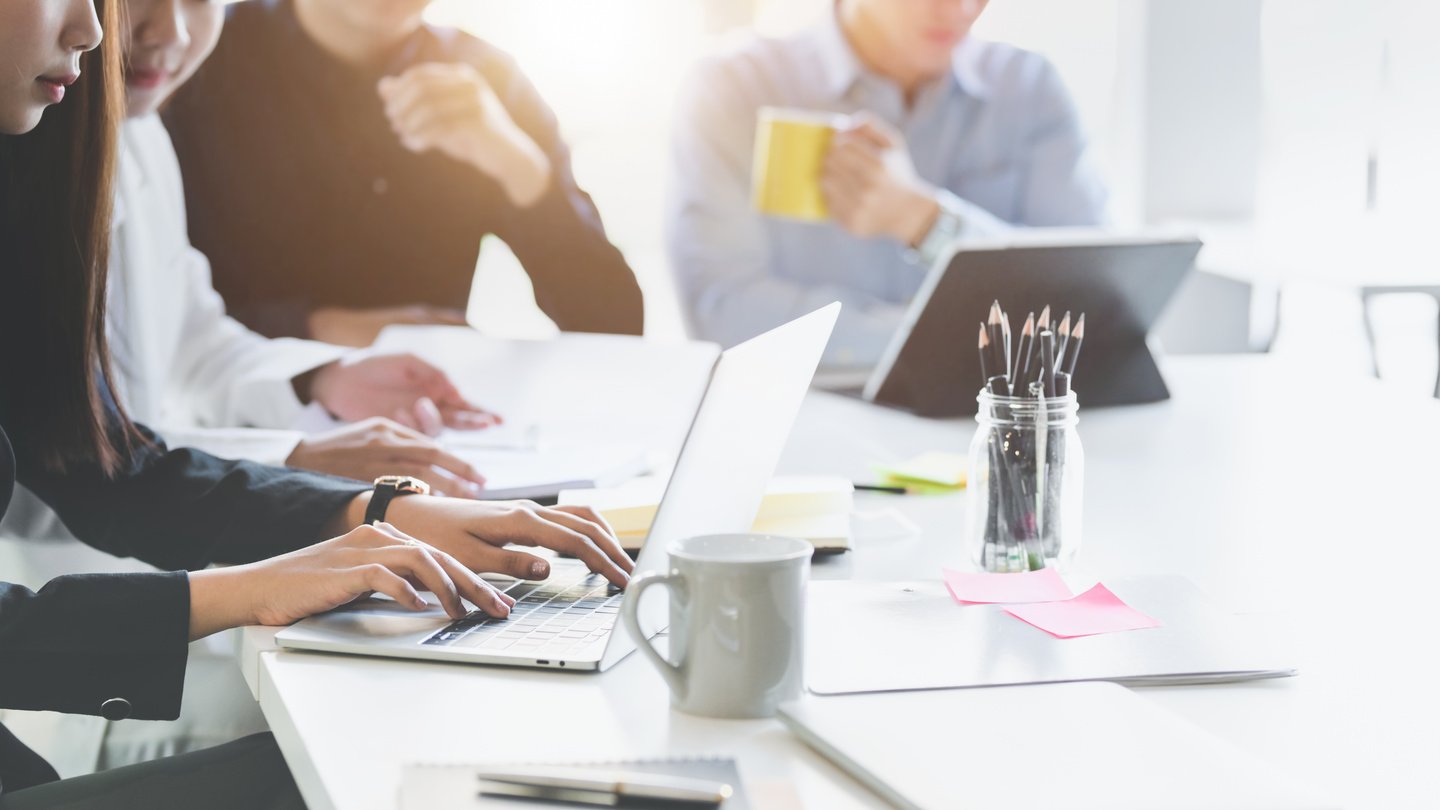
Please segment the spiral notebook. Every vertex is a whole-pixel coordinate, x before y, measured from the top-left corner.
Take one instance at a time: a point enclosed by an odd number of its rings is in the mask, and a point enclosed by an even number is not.
[[[478,773],[484,767],[519,765],[534,766],[542,763],[508,763],[409,763],[402,767],[399,810],[442,810],[449,808],[575,808],[576,804],[544,802],[527,799],[513,799],[480,795]],[[583,762],[543,763],[571,769],[619,770],[660,775],[689,777],[725,782],[735,791],[722,805],[723,810],[750,810],[735,760],[723,757],[668,758]]]

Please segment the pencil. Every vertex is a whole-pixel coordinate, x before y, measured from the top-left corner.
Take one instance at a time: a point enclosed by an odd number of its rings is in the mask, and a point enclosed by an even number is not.
[[[1050,396],[1056,395],[1056,333],[1047,329],[1040,332],[1040,364],[1045,376],[1045,395]]]
[[[1085,315],[1082,311],[1072,331],[1073,347],[1069,351],[1066,358],[1066,373],[1073,379],[1076,363],[1083,341],[1084,335]]]
[[[988,352],[990,343],[989,342],[986,325],[982,322],[979,329],[978,350],[981,370],[982,372],[982,386],[987,385],[990,378]]]
[[[988,317],[989,347],[991,361],[990,368],[991,374],[1005,374],[1005,364],[1001,355],[1003,348],[1003,337],[1000,324],[1001,320],[1001,312],[998,301],[994,301],[989,311]]]
[[[1023,326],[1015,361],[1015,373],[1012,382],[1012,390],[1019,396],[1024,395],[1029,373],[1031,351],[1033,344],[1035,321],[1035,316],[1033,311],[1028,314]]]
[[[1071,334],[1071,313],[1067,310],[1061,319],[1057,334],[1059,342],[1056,355],[1057,368],[1063,365],[1066,350]]]
[[[998,307],[998,300],[996,303],[999,314],[1003,341],[1004,369],[1007,385],[1012,381],[1014,363],[1011,352],[1012,344],[1012,336],[1008,313]]]
[[[1048,329],[1050,324],[1050,307],[1048,304],[1044,306],[1036,323],[1037,331]]]

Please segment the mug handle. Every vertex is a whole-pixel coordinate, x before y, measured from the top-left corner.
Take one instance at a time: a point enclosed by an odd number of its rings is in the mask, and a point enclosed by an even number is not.
[[[687,682],[682,669],[666,660],[654,647],[641,629],[638,614],[638,607],[644,590],[653,585],[664,585],[671,589],[673,599],[684,586],[684,577],[677,572],[662,574],[648,572],[632,580],[627,587],[627,598],[623,600],[621,613],[625,625],[640,651],[654,663],[674,693],[683,700],[687,689]]]

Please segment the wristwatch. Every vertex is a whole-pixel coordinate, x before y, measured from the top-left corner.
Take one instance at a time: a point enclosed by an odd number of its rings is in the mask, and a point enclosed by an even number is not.
[[[927,268],[932,267],[963,233],[965,222],[960,210],[958,198],[943,189],[937,197],[939,210],[934,223],[915,248],[906,250],[906,258],[912,262]]]
[[[428,495],[430,491],[428,484],[414,477],[391,475],[375,479],[373,493],[366,510],[364,518],[364,525],[371,525],[384,520],[390,502],[397,497],[415,494]]]

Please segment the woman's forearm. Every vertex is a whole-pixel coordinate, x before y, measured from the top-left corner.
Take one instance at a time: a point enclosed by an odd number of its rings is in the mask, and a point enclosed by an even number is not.
[[[227,568],[214,568],[189,573],[190,595],[190,612],[189,637],[191,641],[228,629],[257,623],[252,595],[245,586],[247,565]]]

